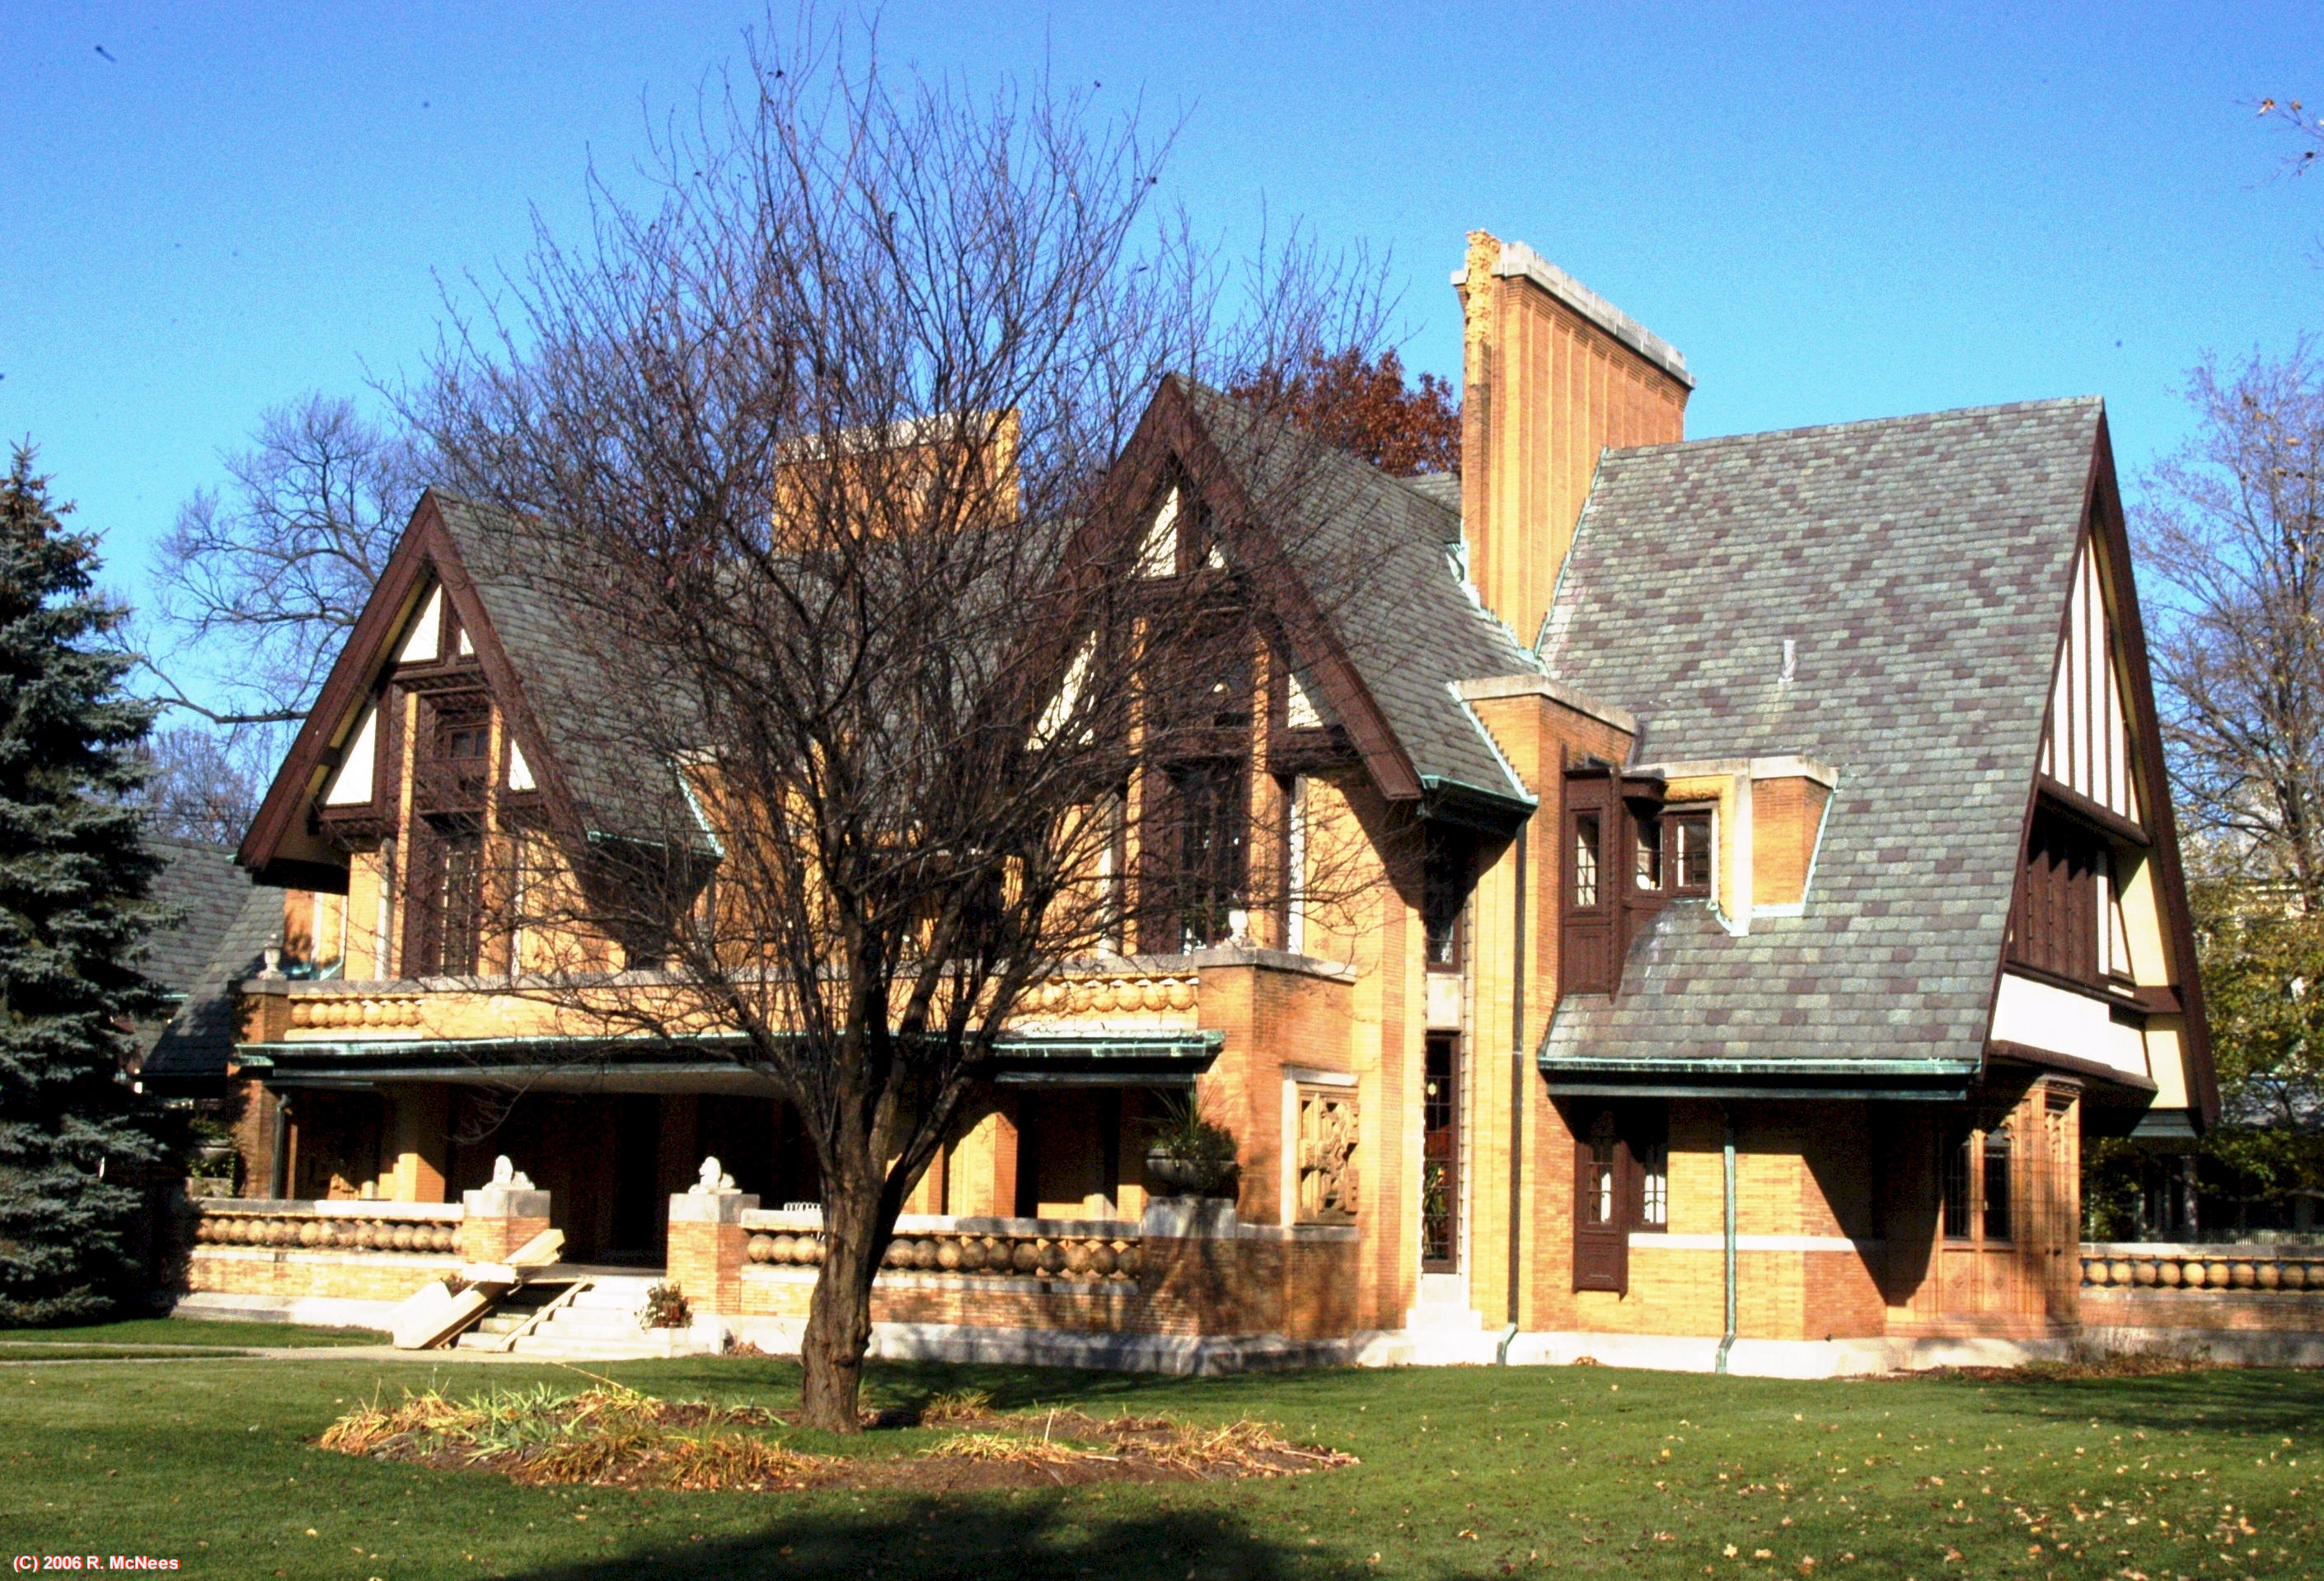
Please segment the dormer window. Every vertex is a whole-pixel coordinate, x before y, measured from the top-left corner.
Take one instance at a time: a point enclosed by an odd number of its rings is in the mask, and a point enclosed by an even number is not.
[[[1673,894],[1709,896],[1712,886],[1712,814],[1709,809],[1672,809],[1662,818],[1665,871]]]
[[[447,720],[444,726],[442,756],[447,760],[460,762],[483,759],[488,754],[489,722],[482,717],[461,720]]]
[[[1674,807],[1658,816],[1639,818],[1635,824],[1633,874],[1636,889],[1642,892],[1676,896],[1708,896],[1712,887],[1712,814],[1709,808]]]
[[[1592,810],[1573,815],[1572,865],[1570,903],[1576,910],[1591,910],[1600,904],[1601,834],[1600,815]]]
[[[1664,871],[1661,821],[1655,818],[1640,818],[1635,825],[1634,859],[1633,867],[1636,887],[1642,892],[1659,892],[1663,887]]]

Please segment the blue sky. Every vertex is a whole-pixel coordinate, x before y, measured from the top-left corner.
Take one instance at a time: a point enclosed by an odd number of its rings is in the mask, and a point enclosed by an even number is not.
[[[2072,393],[2107,396],[2126,473],[2183,437],[2178,382],[2201,351],[2281,350],[2324,320],[2324,178],[2273,179],[2292,142],[2251,110],[2260,96],[2324,97],[2324,11],[2299,5],[1771,8],[1699,5],[1265,6],[892,2],[881,14],[887,56],[978,81],[1041,69],[1102,86],[1100,104],[1185,122],[1169,180],[1204,223],[1231,244],[1252,236],[1262,208],[1393,252],[1416,366],[1455,372],[1458,321],[1446,280],[1471,226],[1526,241],[1682,348],[1701,381],[1687,425],[1698,436]],[[438,282],[522,262],[534,211],[567,234],[581,218],[586,161],[622,173],[642,148],[648,112],[682,104],[764,10],[752,5],[104,5],[0,0],[0,436],[31,436],[82,527],[106,532],[114,586],[135,598],[152,543],[265,405],[309,389],[349,393],[418,364],[440,314]]]

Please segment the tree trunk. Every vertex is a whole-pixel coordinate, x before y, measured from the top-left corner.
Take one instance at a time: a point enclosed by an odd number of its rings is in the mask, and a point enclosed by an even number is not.
[[[876,1181],[842,1185],[827,1180],[825,1194],[825,1252],[801,1345],[803,1414],[807,1426],[832,1432],[850,1433],[861,1430],[860,1397],[863,1361],[871,1336],[871,1293],[887,1237],[880,1233],[881,1187]]]

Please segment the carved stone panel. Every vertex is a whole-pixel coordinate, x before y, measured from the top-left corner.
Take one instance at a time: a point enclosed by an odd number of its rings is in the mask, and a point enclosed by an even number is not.
[[[1298,1099],[1297,1217],[1302,1223],[1347,1223],[1355,1220],[1359,1207],[1359,1173],[1355,1157],[1360,1134],[1356,1096],[1345,1090],[1301,1087]]]

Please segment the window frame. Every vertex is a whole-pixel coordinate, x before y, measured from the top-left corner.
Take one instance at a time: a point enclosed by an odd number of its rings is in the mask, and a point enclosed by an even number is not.
[[[1663,892],[1674,898],[1711,899],[1715,894],[1717,881],[1717,803],[1713,801],[1692,801],[1668,804],[1661,812]],[[1700,883],[1689,883],[1686,878],[1686,853],[1682,844],[1683,828],[1699,823],[1704,833],[1700,858],[1704,871]]]

